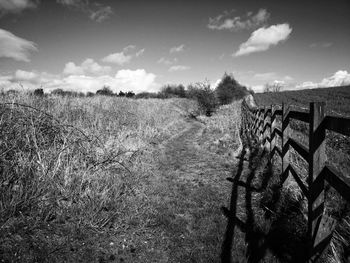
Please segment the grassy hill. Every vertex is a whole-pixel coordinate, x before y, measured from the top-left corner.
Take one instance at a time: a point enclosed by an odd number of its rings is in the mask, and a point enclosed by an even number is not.
[[[269,106],[272,104],[280,104],[283,102],[303,107],[308,107],[309,102],[315,102],[322,101],[326,102],[326,111],[328,115],[341,115],[350,117],[350,86],[343,86],[341,87],[322,88],[314,89],[310,89],[294,91],[274,92],[255,94],[254,97],[258,105],[262,105]]]

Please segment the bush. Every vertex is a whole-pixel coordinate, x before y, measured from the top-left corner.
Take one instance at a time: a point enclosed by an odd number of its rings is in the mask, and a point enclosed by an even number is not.
[[[35,89],[34,91],[34,95],[37,96],[41,97],[44,96],[44,92],[42,88],[38,88],[40,89]]]
[[[248,90],[243,86],[236,81],[233,76],[225,73],[222,79],[218,85],[215,91],[219,102],[222,105],[228,104],[232,102],[233,100],[237,100],[240,99],[249,94]]]
[[[197,100],[199,107],[201,112],[206,114],[206,116],[211,116],[217,106],[217,100],[215,94],[215,92],[211,89],[209,84],[207,83],[198,83],[194,85],[190,85],[187,89],[187,97],[193,99]]]

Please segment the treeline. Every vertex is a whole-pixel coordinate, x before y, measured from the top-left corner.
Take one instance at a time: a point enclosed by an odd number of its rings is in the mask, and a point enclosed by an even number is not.
[[[51,92],[52,95],[63,96],[81,97],[106,96],[124,97],[138,99],[146,99],[155,98],[159,99],[180,98],[187,98],[197,100],[201,112],[209,116],[213,113],[218,106],[228,104],[235,100],[240,99],[253,91],[247,89],[247,88],[239,83],[234,79],[233,75],[225,73],[221,80],[215,89],[211,89],[209,82],[201,82],[189,85],[185,88],[182,84],[176,85],[164,85],[159,92],[143,92],[136,94],[130,91],[126,92],[120,91],[119,93],[115,93],[107,86],[105,86],[101,89],[96,91],[96,93],[89,92],[85,94],[81,92],[67,91],[60,89],[56,89]],[[45,96],[43,89],[35,89],[32,95],[41,96]],[[8,93],[15,92],[13,91],[8,91]]]

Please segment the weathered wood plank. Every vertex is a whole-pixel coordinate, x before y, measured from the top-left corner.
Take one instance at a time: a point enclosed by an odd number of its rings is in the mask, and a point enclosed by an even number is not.
[[[341,194],[343,198],[350,202],[350,178],[344,175],[338,171],[333,167],[329,165],[326,165],[322,171],[322,173],[328,183],[334,188]]]
[[[308,161],[309,153],[309,151],[306,146],[303,145],[295,140],[291,138],[290,137],[287,143],[295,149],[298,153],[300,155],[307,161]]]
[[[310,117],[309,114],[310,113],[304,112],[294,111],[290,111],[289,114],[289,118],[294,119],[295,119],[305,122],[309,122]]]
[[[309,196],[309,192],[307,187],[300,178],[300,177],[296,171],[293,165],[291,164],[290,163],[288,168],[291,173],[291,174],[295,180],[298,184],[305,196],[307,197]]]
[[[350,119],[346,118],[338,117],[326,116],[324,120],[326,129],[339,133],[346,136],[350,136]]]

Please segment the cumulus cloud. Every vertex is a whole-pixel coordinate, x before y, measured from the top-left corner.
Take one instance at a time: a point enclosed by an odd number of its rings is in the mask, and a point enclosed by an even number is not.
[[[22,70],[17,70],[14,75],[14,79],[16,80],[23,81],[37,81],[39,76],[38,74],[34,72],[30,72]]]
[[[248,12],[244,20],[239,16],[233,16],[234,10],[230,12],[226,11],[222,14],[221,14],[214,18],[209,18],[209,22],[207,27],[212,30],[225,30],[236,31],[240,30],[256,28],[266,23],[270,16],[266,9],[260,9],[254,16],[252,12]]]
[[[121,65],[123,65],[130,62],[134,57],[138,57],[142,55],[144,53],[145,49],[142,49],[136,52],[131,52],[137,47],[133,45],[129,45],[126,47],[120,52],[110,54],[103,58],[102,59],[103,62]]]
[[[23,11],[25,9],[33,9],[37,7],[38,3],[38,1],[34,0],[0,0],[0,16],[9,13],[19,13]]]
[[[190,68],[189,66],[181,65],[173,65],[175,66],[171,66],[168,71],[170,72],[181,71],[189,70]]]
[[[345,70],[339,70],[336,72],[331,76],[327,78],[324,78],[321,82],[317,83],[310,81],[304,82],[301,84],[296,86],[296,89],[310,89],[315,88],[332,87],[350,85],[350,73],[349,73]]]
[[[127,55],[123,52],[118,52],[120,53],[113,53],[107,56],[102,59],[103,62],[111,63],[121,65],[128,63],[131,61],[132,57],[131,55]]]
[[[182,45],[171,47],[169,52],[172,53],[176,53],[183,52],[185,48],[185,45],[184,44],[180,44]]]
[[[33,90],[37,88],[42,87],[46,92],[50,92],[55,89],[60,89],[79,92],[95,92],[105,86],[109,86],[114,92],[125,91],[132,91],[136,93],[145,91],[152,92],[159,91],[160,85],[156,83],[156,75],[152,73],[148,73],[143,69],[132,70],[128,69],[119,70],[114,76],[106,75],[108,74],[96,76],[85,74],[59,75],[55,75],[44,72],[39,73],[21,70],[18,70],[10,76],[0,76],[0,89],[4,90],[8,90],[12,89],[19,90],[23,89],[28,90]]]
[[[283,41],[287,40],[293,29],[286,23],[283,24],[273,25],[269,27],[260,28],[253,32],[248,40],[240,45],[239,50],[233,55],[238,56],[247,55],[255,52],[259,52],[268,50],[272,46],[274,46]]]
[[[81,75],[88,74],[97,75],[101,75],[109,73],[111,71],[111,67],[107,66],[102,66],[100,65],[92,59],[90,58],[89,58],[82,62],[80,66],[76,66],[74,62],[68,62],[65,66],[63,73],[66,75]]]
[[[103,5],[98,3],[94,3],[92,4],[87,0],[56,0],[57,3],[67,7],[76,9],[88,15],[90,19],[99,23],[100,23],[106,20],[112,16],[114,12],[113,11],[112,7]]]
[[[11,58],[18,61],[23,61],[28,62],[30,61],[29,57],[29,53],[32,51],[37,51],[36,45],[35,43],[16,36],[10,32],[2,29],[0,29],[0,57]]]

